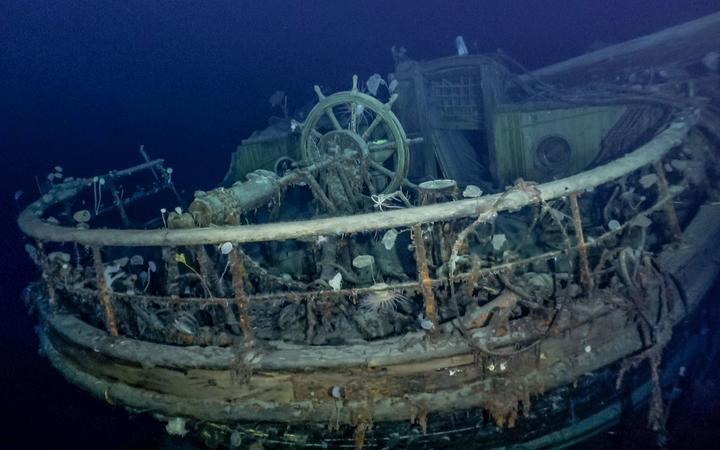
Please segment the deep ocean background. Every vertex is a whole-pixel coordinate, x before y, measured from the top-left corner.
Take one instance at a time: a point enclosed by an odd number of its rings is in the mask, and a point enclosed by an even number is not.
[[[327,86],[329,92],[348,89],[353,73],[365,79],[374,72],[385,74],[393,69],[390,46],[403,45],[414,59],[429,59],[453,54],[455,35],[463,35],[471,52],[492,52],[500,48],[532,69],[583,53],[595,42],[620,42],[720,10],[720,1],[672,0],[354,1],[328,0],[206,1],[69,1],[7,0],[0,2],[0,233],[2,246],[0,264],[0,448],[123,449],[167,447],[165,433],[156,421],[146,416],[130,417],[121,408],[109,406],[68,384],[38,353],[33,318],[28,316],[19,296],[24,285],[38,275],[23,251],[24,241],[14,222],[18,211],[13,194],[23,189],[22,204],[36,197],[34,175],[42,179],[59,163],[68,175],[86,176],[139,163],[138,145],[143,144],[152,157],[164,157],[175,170],[174,178],[188,199],[194,189],[210,189],[223,177],[233,149],[255,129],[264,128],[273,113],[267,99],[278,89],[287,93],[291,110],[314,100],[313,83]],[[708,448],[715,436],[720,436],[718,414],[713,412],[720,389],[712,383],[702,396],[706,400],[679,402],[671,422],[671,448]],[[651,448],[655,437],[644,430],[644,417],[639,417],[582,448]]]

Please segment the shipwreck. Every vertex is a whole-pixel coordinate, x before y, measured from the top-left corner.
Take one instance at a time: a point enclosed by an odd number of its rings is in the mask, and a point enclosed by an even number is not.
[[[26,248],[43,275],[24,290],[25,301],[38,314],[40,346],[51,363],[71,382],[112,404],[155,415],[171,433],[200,437],[208,446],[235,448],[257,443],[270,447],[433,448],[470,442],[477,448],[543,448],[568,446],[616,424],[623,406],[649,404],[649,425],[661,433],[667,416],[666,390],[693,365],[714,334],[695,333],[698,315],[718,317],[718,306],[701,300],[717,278],[720,241],[720,137],[720,13],[528,73],[505,54],[455,56],[429,61],[413,61],[403,49],[394,49],[396,66],[391,80],[348,81],[349,89],[332,93],[316,87],[317,103],[305,115],[279,118],[240,145],[221,184],[184,202],[174,189],[172,168],[148,157],[140,165],[87,178],[68,178],[57,167],[41,197],[21,212],[18,225],[30,239]]]

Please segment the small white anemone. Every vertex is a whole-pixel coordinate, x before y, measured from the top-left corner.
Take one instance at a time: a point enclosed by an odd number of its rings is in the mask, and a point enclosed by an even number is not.
[[[397,311],[398,308],[405,309],[410,309],[411,303],[410,299],[404,295],[401,291],[392,288],[384,283],[378,283],[372,286],[373,290],[362,296],[360,300],[360,309],[376,313],[383,311]]]
[[[371,255],[359,255],[353,259],[352,264],[355,268],[362,269],[374,265],[374,257]]]
[[[328,283],[334,291],[338,291],[341,290],[342,286],[342,275],[339,271],[338,273],[328,281]]]
[[[89,210],[85,209],[77,211],[73,214],[73,219],[78,223],[84,223],[88,222],[91,218],[91,214]]]
[[[227,255],[231,252],[233,248],[233,244],[230,242],[223,242],[219,247],[220,250],[223,255]]]
[[[398,232],[394,229],[390,229],[385,232],[382,238],[382,243],[386,250],[391,250],[394,246],[396,240],[398,236]]]
[[[179,417],[174,417],[168,421],[165,428],[168,434],[182,437],[186,435],[188,431],[186,427],[186,423],[187,423],[186,419]]]
[[[482,196],[483,192],[482,189],[477,186],[473,185],[467,185],[462,193],[463,197],[468,198],[476,198]]]

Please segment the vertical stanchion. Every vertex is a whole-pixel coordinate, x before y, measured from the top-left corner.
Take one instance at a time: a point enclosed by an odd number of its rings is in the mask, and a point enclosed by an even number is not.
[[[682,237],[682,232],[677,215],[676,211],[672,202],[672,198],[664,202],[663,207],[674,240],[680,241]],[[654,167],[656,172],[658,191],[661,198],[669,198],[669,193],[668,184],[664,169],[661,161],[656,161]]]
[[[104,276],[104,267],[102,260],[101,252],[99,247],[93,246],[92,250],[94,266],[96,273],[99,297],[104,313],[106,326],[108,333],[112,336],[119,336],[116,320],[112,306]]]
[[[206,249],[203,245],[200,245],[192,247],[200,268],[200,272],[203,278],[207,280],[208,288],[211,289],[210,296],[215,296],[224,297],[225,293],[216,271],[215,271]]]
[[[249,302],[246,294],[244,285],[245,269],[242,258],[240,255],[241,249],[237,247],[229,253],[232,278],[232,284],[236,303],[240,315],[239,319],[240,327],[244,336],[246,345],[253,342],[253,333],[249,313]]]
[[[52,283],[49,270],[48,257],[44,249],[43,241],[35,240],[38,248],[38,257],[42,272],[42,277],[46,284],[48,296],[48,301],[51,311],[55,311],[57,306],[56,290]]]
[[[179,296],[179,287],[178,282],[179,276],[179,272],[177,260],[177,250],[173,247],[162,247],[162,257],[165,263],[166,275],[165,285],[166,295],[173,296]]]
[[[589,265],[587,253],[587,249],[585,243],[581,215],[578,203],[578,194],[574,192],[569,195],[569,197],[571,210],[577,243],[580,269],[580,276],[581,282],[587,292],[591,290],[593,286],[593,281],[590,275]]]
[[[427,259],[427,253],[422,234],[422,228],[420,224],[417,224],[412,227],[412,237],[415,247],[415,254],[418,276],[424,300],[424,311],[425,319],[432,322],[432,327],[429,331],[432,335],[438,331],[437,316],[437,306],[432,287],[432,283],[429,274],[429,269]]]

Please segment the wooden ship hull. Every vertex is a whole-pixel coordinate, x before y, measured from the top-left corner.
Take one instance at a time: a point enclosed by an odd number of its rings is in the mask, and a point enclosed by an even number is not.
[[[39,336],[43,353],[68,380],[109,403],[152,414],[167,423],[168,433],[194,434],[213,447],[239,448],[258,441],[265,446],[389,448],[455,447],[464,442],[476,448],[548,448],[572,445],[615,424],[626,405],[650,404],[649,423],[658,431],[665,425],[663,388],[672,387],[706,350],[712,337],[695,333],[699,318],[718,313],[717,306],[702,300],[719,275],[716,250],[720,245],[720,207],[715,172],[718,167],[717,71],[668,80],[659,89],[580,91],[555,95],[548,110],[619,104],[627,115],[630,103],[664,108],[642,143],[624,153],[537,185],[516,179],[509,187],[461,199],[455,182],[412,184],[406,172],[450,176],[461,166],[442,151],[459,140],[452,130],[475,130],[487,135],[485,174],[499,186],[518,174],[502,168],[508,125],[530,110],[527,103],[510,102],[511,91],[489,97],[494,66],[483,60],[454,59],[425,63],[398,62],[399,95],[384,104],[354,89],[326,97],[317,89],[321,106],[316,123],[311,112],[299,137],[305,163],[271,175],[261,171],[243,181],[229,171],[226,188],[197,193],[187,210],[161,211],[162,226],[132,224],[134,202],[172,191],[171,174],[159,160],[100,177],[59,182],[21,213],[18,224],[37,244],[28,249],[44,276],[25,290],[26,299],[40,316]],[[646,60],[641,67],[661,67],[655,56],[668,42],[690,37],[680,65],[694,65],[712,50],[720,29],[719,14],[519,77],[531,85],[539,77],[570,85],[585,73],[604,83],[606,58]],[[479,120],[438,115],[422,90],[462,66],[478,71],[483,90]],[[384,141],[360,130],[356,101],[375,111],[388,111],[396,99],[403,128],[386,115]],[[286,220],[274,199],[303,189],[318,214]],[[151,174],[151,187],[136,197],[120,198],[115,189],[127,179]],[[111,211],[118,211],[124,227],[117,227],[96,201],[100,192],[113,193]],[[412,143],[423,147],[420,167],[401,169]],[[353,105],[347,121],[332,114],[335,100]],[[95,211],[74,212],[76,201],[95,195]],[[613,77],[627,76],[625,63],[612,69]],[[332,131],[318,131],[325,119]]]

